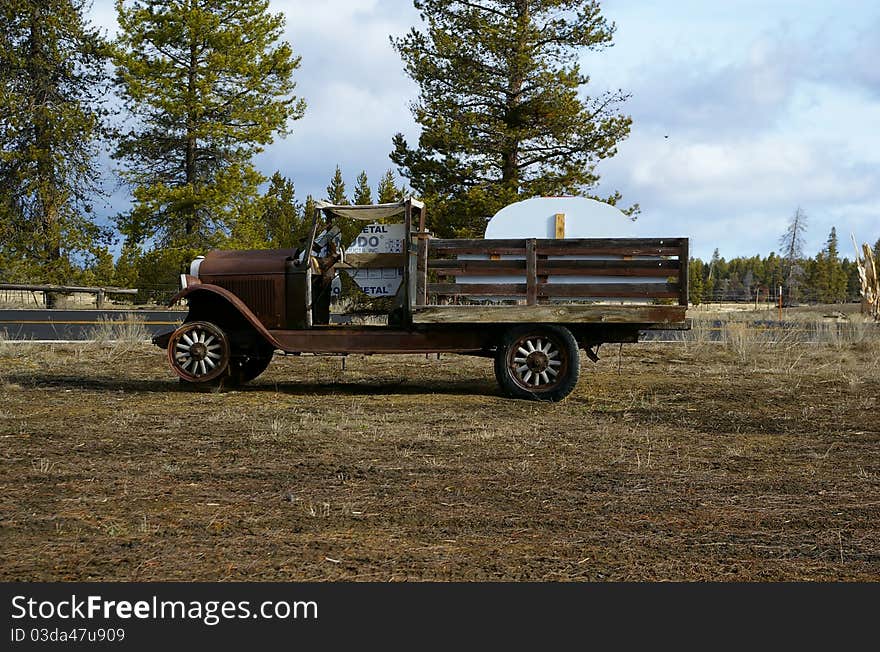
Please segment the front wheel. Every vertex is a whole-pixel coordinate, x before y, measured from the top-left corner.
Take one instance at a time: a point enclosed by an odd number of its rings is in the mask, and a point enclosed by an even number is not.
[[[230,346],[228,338],[220,328],[210,322],[194,321],[185,323],[172,333],[167,346],[168,358],[172,368],[179,377],[188,383],[208,383],[219,378],[227,371],[230,360]]]
[[[573,391],[579,378],[580,360],[578,345],[570,331],[564,327],[544,325],[530,325],[511,329],[505,333],[497,349],[494,366],[496,378],[503,392],[510,397],[533,400],[560,401]]]

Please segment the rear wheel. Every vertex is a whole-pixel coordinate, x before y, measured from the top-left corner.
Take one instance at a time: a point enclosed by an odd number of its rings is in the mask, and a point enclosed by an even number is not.
[[[558,401],[570,394],[578,382],[580,362],[577,342],[569,330],[563,327],[542,325],[531,325],[512,329],[504,334],[496,352],[495,363],[495,374],[502,391],[510,397],[534,400]]]
[[[242,384],[252,381],[265,371],[272,359],[274,351],[267,347],[257,356],[251,356],[235,358],[231,361],[229,368],[229,375],[230,383],[235,385]]]
[[[227,370],[230,362],[230,345],[227,337],[221,329],[210,322],[195,321],[183,324],[170,337],[167,348],[168,358],[172,368],[182,380],[192,383],[208,383],[222,377]]]

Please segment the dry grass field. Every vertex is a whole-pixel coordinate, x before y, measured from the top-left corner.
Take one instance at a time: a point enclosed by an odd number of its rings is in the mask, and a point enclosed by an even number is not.
[[[488,361],[454,356],[349,357],[344,371],[337,357],[279,357],[253,385],[238,391],[194,393],[178,386],[158,349],[139,344],[36,345],[0,343],[0,580],[880,580],[880,341],[868,335],[816,345],[767,342],[735,332],[722,343],[644,344],[604,348],[598,365],[585,360],[579,388],[561,405],[513,401],[499,397]]]

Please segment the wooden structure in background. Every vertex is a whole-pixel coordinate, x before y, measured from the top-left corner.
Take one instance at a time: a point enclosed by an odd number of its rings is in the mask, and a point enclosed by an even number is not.
[[[97,309],[103,309],[105,296],[110,294],[131,295],[136,295],[139,290],[126,288],[108,287],[66,286],[50,284],[0,284],[0,290],[35,292],[44,292],[44,302],[47,307],[52,307],[50,304],[49,296],[55,294],[94,294]]]
[[[877,262],[874,258],[873,251],[867,243],[863,243],[861,253],[853,235],[852,241],[856,250],[856,260],[861,286],[860,292],[862,297],[861,308],[862,313],[871,316],[875,321],[880,321],[880,275],[878,275]]]

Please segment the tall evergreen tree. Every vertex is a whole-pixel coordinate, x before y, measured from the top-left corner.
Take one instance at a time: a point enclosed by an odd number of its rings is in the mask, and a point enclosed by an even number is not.
[[[340,167],[337,164],[334,175],[326,189],[328,201],[335,205],[347,205],[350,203],[346,196],[345,184]]]
[[[392,203],[401,201],[404,195],[404,191],[396,186],[394,174],[392,170],[388,169],[381,178],[377,187],[378,203]]]
[[[781,253],[784,262],[783,267],[784,281],[787,289],[786,294],[790,302],[796,301],[798,297],[798,290],[800,283],[800,277],[805,270],[797,263],[803,256],[804,235],[806,231],[808,219],[806,213],[799,206],[789,220],[786,230],[780,238]]]
[[[422,130],[417,148],[410,147],[401,133],[394,137],[392,158],[414,189],[431,202],[435,226],[450,233],[483,231],[482,219],[510,201],[537,195],[591,195],[598,181],[597,161],[615,155],[618,142],[629,135],[631,119],[616,112],[627,96],[620,90],[589,99],[581,93],[590,79],[581,69],[577,58],[584,52],[611,46],[615,26],[604,21],[597,1],[571,0],[414,0],[427,30],[414,29],[392,42],[404,61],[406,72],[420,85],[420,95],[412,111]]]
[[[788,224],[785,231],[779,240],[782,256],[789,268],[799,259],[803,257],[804,235],[806,231],[808,218],[805,212],[799,206],[789,220]]]
[[[119,218],[120,231],[139,242],[153,239],[159,245],[203,248],[220,242],[234,224],[236,215],[254,202],[262,179],[250,160],[279,134],[287,134],[289,121],[302,117],[305,103],[294,96],[293,74],[301,61],[293,53],[289,44],[280,40],[284,23],[283,15],[269,13],[269,0],[116,0],[120,31],[114,55],[120,92],[133,119],[123,131],[114,156],[124,164],[123,179],[133,187],[134,209]]]
[[[86,0],[4,0],[0,5],[0,76],[3,90],[0,94],[0,268],[5,279],[22,277],[34,280],[65,281],[80,266],[89,266],[107,253],[105,247],[111,239],[109,230],[98,227],[91,217],[93,201],[101,195],[99,169],[96,164],[97,144],[102,133],[103,101],[107,87],[104,69],[106,55],[104,43],[96,30],[83,18],[90,5]]]
[[[140,248],[130,241],[126,241],[123,245],[120,254],[115,263],[114,278],[114,284],[121,287],[134,288],[138,286],[138,265],[141,254]]]
[[[362,171],[357,178],[354,193],[354,204],[359,205],[364,205],[373,204],[372,193],[367,176],[365,171]]]
[[[826,269],[823,275],[825,284],[822,290],[821,301],[829,303],[839,303],[846,299],[847,278],[839,257],[839,249],[836,228],[832,226],[824,252],[824,262]]]
[[[689,283],[688,287],[689,293],[689,302],[694,305],[702,304],[704,288],[703,270],[704,264],[698,259],[691,258],[689,262],[688,269],[688,277]]]
[[[255,204],[242,212],[233,227],[231,237],[226,246],[237,248],[296,248],[310,230],[311,222],[306,223],[303,217],[302,206],[296,201],[294,182],[276,171],[271,178],[267,191]]]
[[[260,204],[260,222],[265,226],[267,243],[273,248],[296,248],[307,237],[311,227],[311,220],[304,219],[303,208],[295,199],[295,189],[292,181],[282,176],[279,172],[275,172],[270,181],[270,185]]]
[[[316,204],[313,196],[308,194],[302,208],[302,218],[308,229],[311,229],[314,217],[315,208]],[[306,235],[308,235],[307,231]]]

